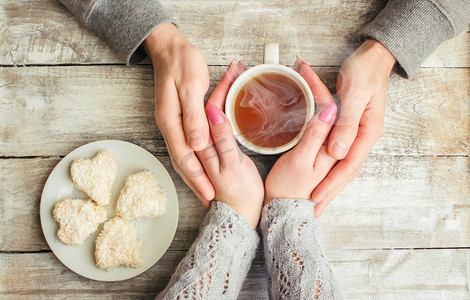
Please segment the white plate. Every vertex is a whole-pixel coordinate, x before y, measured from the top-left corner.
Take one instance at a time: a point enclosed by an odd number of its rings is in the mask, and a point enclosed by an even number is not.
[[[128,279],[143,273],[157,262],[165,253],[173,239],[178,224],[178,201],[175,187],[171,178],[165,168],[151,153],[136,145],[126,142],[114,140],[104,140],[87,144],[76,149],[60,161],[51,173],[45,185],[42,195],[40,207],[40,215],[42,228],[47,242],[54,253],[60,261],[70,269],[80,275],[91,279],[103,281],[116,281]],[[140,219],[133,222],[137,229],[138,237],[142,242],[143,264],[140,268],[134,268],[119,266],[109,271],[105,271],[96,267],[94,258],[95,240],[104,225],[100,225],[97,231],[85,240],[82,245],[72,246],[63,244],[56,236],[57,224],[53,218],[52,211],[57,201],[67,198],[88,199],[87,195],[75,188],[70,176],[70,165],[73,160],[81,157],[86,158],[92,158],[99,151],[105,149],[113,155],[117,162],[117,176],[113,186],[111,202],[107,209],[109,219],[116,215],[115,208],[117,199],[127,177],[136,172],[143,170],[149,170],[156,176],[167,195],[167,213],[157,218]]]

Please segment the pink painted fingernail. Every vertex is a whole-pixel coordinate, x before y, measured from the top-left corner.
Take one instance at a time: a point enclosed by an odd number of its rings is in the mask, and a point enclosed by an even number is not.
[[[297,58],[294,64],[294,70],[298,72],[300,71],[300,68],[303,63],[304,62],[302,58],[300,58],[297,54],[296,57]]]
[[[207,107],[207,112],[209,116],[211,123],[215,125],[224,122],[224,116],[220,109],[217,106],[213,105],[209,105],[208,109]]]
[[[243,72],[247,70],[247,66],[245,65],[244,60],[240,60],[237,65],[238,69],[237,67],[237,76],[240,76]]]
[[[236,59],[234,58],[229,64],[227,68],[226,73],[230,71],[232,69],[237,65]]]
[[[227,68],[226,72],[227,72],[236,66],[234,65],[237,65],[236,60],[237,59],[233,59],[230,63],[228,67]]]
[[[331,124],[335,118],[337,109],[337,106],[334,104],[330,104],[321,112],[319,116],[319,120],[327,124]]]

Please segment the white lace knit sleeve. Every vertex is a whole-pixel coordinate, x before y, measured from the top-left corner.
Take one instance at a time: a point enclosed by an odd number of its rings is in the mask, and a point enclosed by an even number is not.
[[[259,243],[259,236],[250,223],[243,217],[239,215],[229,206],[223,202],[213,201],[211,208],[201,226],[200,234],[184,258],[180,263],[166,288],[158,295],[156,299],[236,299],[255,255],[255,251]]]
[[[333,277],[332,272],[324,255],[320,244],[321,234],[320,224],[314,216],[314,204],[311,200],[299,199],[275,199],[263,208],[261,220],[265,256],[268,273],[270,299],[342,299]]]

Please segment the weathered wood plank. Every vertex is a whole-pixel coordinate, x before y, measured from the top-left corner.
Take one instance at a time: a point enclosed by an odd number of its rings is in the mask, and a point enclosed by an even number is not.
[[[418,157],[372,156],[365,164],[357,178],[333,201],[321,219],[326,235],[328,249],[410,248],[445,247],[470,247],[470,185],[470,166],[468,157]],[[49,249],[43,237],[39,219],[39,206],[42,189],[48,175],[59,160],[55,158],[35,158],[31,159],[0,159],[0,251],[36,251]],[[160,161],[165,165],[174,180],[179,198],[180,210],[180,219],[175,239],[170,247],[171,250],[187,250],[197,235],[199,225],[205,213],[204,208],[171,167],[169,158],[159,156]],[[274,157],[255,157],[256,163],[264,176],[274,162]]]
[[[0,68],[0,156],[38,156],[65,155],[76,147],[86,142],[103,139],[118,139],[132,141],[156,153],[167,154],[165,144],[154,122],[153,83],[151,67],[93,66],[50,67]],[[421,70],[413,80],[405,80],[393,75],[389,89],[384,135],[371,153],[393,155],[469,155],[470,149],[470,69],[431,69]],[[333,91],[338,68],[314,68]],[[211,67],[212,89],[222,76],[226,67]]]
[[[460,65],[467,67],[470,67],[470,32],[466,32],[461,34],[456,37],[445,42],[441,45],[426,59],[422,65],[422,67],[456,67]]]
[[[371,156],[364,165],[358,176],[328,207],[321,219],[325,231],[328,247],[334,249],[363,248],[403,248],[470,247],[470,161],[468,157],[455,158],[419,157],[403,157]]]
[[[444,249],[428,250],[342,250],[328,251],[327,255],[337,278],[345,299],[468,299],[470,295],[468,288],[469,280],[468,272],[470,253],[469,249],[452,250]],[[62,299],[66,298],[83,299],[93,298],[110,299],[117,297],[121,299],[153,299],[165,286],[177,265],[184,255],[184,251],[168,251],[156,265],[142,275],[124,282],[107,283],[88,280],[70,271],[55,258],[52,253],[10,254],[4,253],[0,254],[0,296],[4,299],[35,299],[40,296],[50,299]],[[258,252],[238,299],[267,299],[267,287],[262,253]]]
[[[235,57],[245,59],[248,64],[257,64],[261,62],[263,44],[267,42],[279,42],[281,47],[281,63],[292,64],[297,53],[314,65],[327,66],[339,66],[344,60],[359,45],[352,38],[361,27],[372,20],[385,5],[386,0],[371,1],[363,0],[346,1],[342,0],[311,1],[299,0],[294,1],[270,0],[246,1],[188,1],[184,0],[172,1],[163,0],[163,5],[174,16],[181,30],[191,41],[202,49],[210,65],[226,65]],[[3,0],[0,11],[0,64],[9,65],[40,64],[58,64],[123,63],[124,61],[111,51],[106,44],[83,26],[56,0],[42,0],[38,1],[24,0],[19,1]],[[465,33],[451,42],[445,43],[432,55],[426,61],[423,66],[442,67],[470,67],[470,33]]]
[[[468,299],[470,295],[468,287],[469,281],[470,249],[459,249],[455,250],[441,249],[429,250],[412,250],[372,251],[356,250],[328,251],[327,255],[340,285],[344,292],[345,299],[382,299],[386,300],[403,299]]]

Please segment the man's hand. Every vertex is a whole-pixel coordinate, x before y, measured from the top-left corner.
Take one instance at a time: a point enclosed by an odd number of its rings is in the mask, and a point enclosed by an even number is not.
[[[314,215],[319,216],[335,196],[341,192],[348,183],[354,179],[372,147],[382,135],[384,119],[386,95],[389,77],[396,60],[393,56],[382,44],[374,40],[367,40],[344,62],[339,72],[337,83],[337,93],[341,103],[340,115],[329,137],[328,146],[328,153],[335,158],[340,160],[323,181],[316,187],[311,196],[312,200],[316,203]]]
[[[207,65],[203,53],[195,46],[188,42],[172,23],[162,24],[148,36],[143,45],[153,64],[155,80],[155,116],[156,122],[164,138],[175,169],[181,176],[187,185],[194,191],[205,207],[209,207],[209,201],[213,199],[215,192],[213,187],[194,151],[200,151],[208,145],[209,137],[209,128],[204,109],[204,98],[209,86],[209,75]]]

